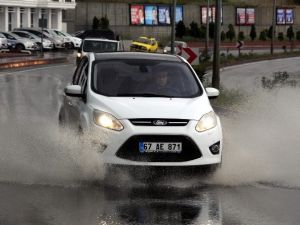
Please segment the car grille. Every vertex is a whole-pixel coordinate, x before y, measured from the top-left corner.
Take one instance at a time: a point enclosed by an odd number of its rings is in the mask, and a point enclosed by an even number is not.
[[[134,161],[149,162],[183,162],[193,160],[201,157],[202,155],[199,149],[194,142],[190,138],[186,136],[174,135],[137,135],[139,136],[134,136],[128,139],[121,147],[116,154],[117,157],[125,159]],[[164,153],[160,152],[142,153],[139,150],[139,142],[182,142],[182,151],[179,153],[174,153],[168,152]]]
[[[189,120],[183,119],[159,119],[161,118],[151,119],[146,118],[142,119],[130,119],[130,121],[133,125],[138,126],[185,126],[188,124]]]

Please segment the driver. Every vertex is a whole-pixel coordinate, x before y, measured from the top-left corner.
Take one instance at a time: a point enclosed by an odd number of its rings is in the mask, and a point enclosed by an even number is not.
[[[152,92],[155,92],[155,94],[164,95],[171,95],[171,96],[175,94],[175,95],[178,94],[176,89],[177,88],[173,87],[171,80],[172,82],[172,77],[167,69],[160,69],[154,73],[154,77],[155,81],[153,85],[152,83]]]

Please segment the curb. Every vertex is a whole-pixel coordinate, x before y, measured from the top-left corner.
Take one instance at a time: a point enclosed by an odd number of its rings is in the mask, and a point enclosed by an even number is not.
[[[4,63],[0,63],[0,69],[9,69],[25,67],[42,65],[49,64],[64,63],[69,62],[67,57],[58,57],[60,58],[44,59],[39,59],[25,60],[13,62]]]

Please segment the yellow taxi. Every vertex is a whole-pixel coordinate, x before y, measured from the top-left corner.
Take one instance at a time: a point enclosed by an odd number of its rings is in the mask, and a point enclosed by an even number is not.
[[[158,43],[155,38],[141,37],[140,37],[137,39],[132,41],[131,45],[130,46],[130,51],[134,51],[149,52],[157,52],[158,47]]]

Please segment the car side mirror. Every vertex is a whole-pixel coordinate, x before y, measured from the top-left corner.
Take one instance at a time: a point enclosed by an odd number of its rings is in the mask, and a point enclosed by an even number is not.
[[[67,85],[64,90],[64,91],[67,96],[74,97],[80,97],[84,96],[82,94],[82,89],[80,85]]]
[[[208,99],[213,99],[218,97],[220,93],[218,89],[212,88],[206,88],[207,96],[210,98]]]

